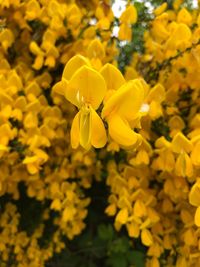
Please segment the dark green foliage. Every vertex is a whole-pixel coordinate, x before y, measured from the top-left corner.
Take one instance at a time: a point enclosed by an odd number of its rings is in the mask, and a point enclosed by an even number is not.
[[[144,262],[145,256],[143,252],[138,250],[134,249],[128,237],[123,236],[116,232],[111,224],[100,224],[96,229],[96,231],[92,234],[89,228],[80,236],[68,244],[68,247],[61,254],[54,257],[46,266],[50,267],[57,262],[57,267],[89,267],[102,267],[100,266],[109,267],[145,267]]]

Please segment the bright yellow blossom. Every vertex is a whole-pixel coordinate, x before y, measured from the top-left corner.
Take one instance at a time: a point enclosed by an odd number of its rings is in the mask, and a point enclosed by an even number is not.
[[[142,81],[135,79],[137,80],[130,81],[121,86],[108,100],[105,105],[102,111],[102,117],[106,119],[109,129],[109,133],[113,140],[121,145],[126,146],[131,146],[135,145],[140,142],[140,136],[135,132],[131,129],[131,124],[134,120],[138,118],[139,116],[140,109],[143,103],[145,95],[145,91],[141,82]]]

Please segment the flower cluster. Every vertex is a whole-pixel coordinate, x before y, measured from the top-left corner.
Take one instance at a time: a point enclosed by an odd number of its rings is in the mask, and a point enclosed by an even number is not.
[[[115,18],[110,1],[52,0],[9,0],[0,2],[0,199],[0,266],[21,267],[42,267],[57,253],[61,252],[75,236],[81,235],[86,226],[86,218],[89,213],[95,190],[94,185],[104,186],[105,214],[113,218],[113,224],[117,232],[125,233],[133,242],[133,248],[138,242],[146,249],[146,267],[166,266],[191,267],[200,265],[200,105],[200,18],[199,9],[188,10],[182,0],[174,0],[170,9],[166,2],[156,9],[149,16],[148,26],[144,34],[144,47],[140,50],[135,49],[123,71],[119,70],[117,59],[124,53],[123,46],[134,40],[134,29],[147,22],[141,22],[141,14],[137,12],[137,5],[133,6],[129,2],[119,18]],[[118,27],[118,36],[114,36],[113,27]]]
[[[109,135],[117,144],[127,147],[133,146],[140,142],[140,135],[130,129],[135,127],[139,124],[140,118],[143,114],[142,107],[148,88],[144,81],[141,79],[137,79],[126,82],[120,71],[115,67],[108,63],[103,66],[99,72],[95,70],[88,59],[82,56],[78,55],[69,60],[64,69],[61,81],[54,86],[53,91],[64,96],[69,101],[77,107],[79,111],[73,119],[71,131],[71,143],[73,148],[77,148],[80,144],[83,148],[88,149],[92,146],[96,148],[100,148],[104,147],[107,141],[107,134],[102,120],[96,111],[98,110],[103,101],[103,107],[101,117],[107,122]]]

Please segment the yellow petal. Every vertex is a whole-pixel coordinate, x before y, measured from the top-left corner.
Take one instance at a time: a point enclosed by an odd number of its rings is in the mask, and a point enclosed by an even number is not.
[[[193,151],[192,149],[191,158],[192,162],[194,165],[199,167],[200,165],[200,152],[199,154],[200,148],[200,142],[197,142],[197,144],[195,144]]]
[[[68,10],[67,17],[67,21],[68,23],[73,25],[74,26],[78,26],[79,22],[80,23],[82,15],[82,13],[79,8],[76,4],[72,4],[72,5],[68,7],[67,12]]]
[[[135,216],[140,217],[146,216],[147,212],[145,204],[142,202],[144,201],[138,200],[137,199],[134,205],[133,211]]]
[[[104,77],[107,87],[108,90],[116,90],[122,86],[125,82],[125,80],[122,74],[114,65],[108,63],[103,66],[103,67],[100,71],[101,75]]]
[[[151,233],[148,229],[143,229],[141,233],[141,240],[142,242],[145,246],[149,246],[153,244],[153,239]]]
[[[76,215],[76,210],[73,206],[69,207],[71,206],[68,206],[64,209],[62,219],[65,223],[66,222],[73,220],[75,213]]]
[[[106,86],[105,82],[103,78],[98,72],[87,66],[82,66],[81,68],[77,70],[70,80],[66,91],[65,96],[70,102],[74,104],[78,102],[80,106],[84,105],[85,104],[90,104],[95,110],[98,108],[102,101],[105,95],[106,91]]]
[[[103,123],[101,119],[92,107],[91,109],[91,142],[92,146],[94,146],[96,148],[100,148],[104,146],[105,146],[107,139],[105,128]]]
[[[14,36],[12,31],[6,27],[5,29],[1,30],[0,35],[0,42],[5,50],[7,50],[9,46],[10,47],[11,46],[14,40]]]
[[[166,9],[167,7],[167,3],[164,3],[158,7],[154,10],[154,14],[157,16],[158,16],[163,13]]]
[[[0,151],[8,151],[9,149],[7,146],[0,144]]]
[[[142,105],[144,98],[145,90],[143,85],[139,79],[134,79],[136,80],[129,81],[123,85],[109,98],[104,107],[102,113],[102,117],[106,117],[113,112],[113,113],[117,113],[121,116],[129,121],[130,121],[136,118]]]
[[[159,260],[155,257],[154,256],[151,260],[151,265],[149,266],[154,267],[160,267],[160,265]]]
[[[71,144],[72,148],[76,149],[79,145],[80,135],[80,130],[79,126],[80,120],[80,111],[79,111],[74,118],[72,123],[71,130],[71,134],[70,132],[71,138]]]
[[[23,164],[27,164],[36,162],[37,160],[37,156],[32,156],[28,157],[28,156],[23,160]]]
[[[129,237],[138,238],[140,233],[140,229],[137,223],[136,222],[132,222],[130,223],[129,223],[126,225]]]
[[[63,79],[62,80],[54,85],[52,89],[53,91],[54,92],[55,92],[61,95],[65,95],[65,91],[66,93],[68,83],[67,80]]]
[[[108,120],[109,132],[110,135],[114,141],[123,146],[129,146],[136,145],[140,140],[140,136],[131,129],[127,122],[117,115],[112,115],[114,116],[110,116]]]
[[[187,259],[183,256],[179,256],[176,262],[176,265],[174,266],[179,267],[188,267],[188,259]]]
[[[168,124],[171,130],[176,129],[180,130],[180,131],[184,129],[185,128],[185,124],[183,120],[180,116],[176,115],[174,115],[174,116],[170,118]]]
[[[178,13],[177,17],[177,21],[178,23],[182,23],[186,24],[190,26],[192,22],[192,17],[190,13],[191,12],[188,12],[186,8],[182,8]]]
[[[88,149],[90,148],[91,144],[91,114],[90,109],[81,109],[80,114],[80,143],[83,148]]]
[[[200,227],[200,206],[199,206],[196,211],[195,214],[194,221],[196,226]]]
[[[116,217],[116,222],[119,222],[121,224],[126,224],[126,223],[128,219],[128,212],[127,208],[123,208],[125,209],[121,209],[118,213]]]
[[[129,24],[136,23],[137,19],[137,12],[136,8],[132,5],[129,5],[126,9],[121,15],[120,17],[120,21],[121,23],[125,23]]]
[[[51,204],[50,208],[54,210],[60,211],[61,209],[61,203],[60,199],[54,199],[52,203]]]
[[[35,0],[32,0],[28,2],[26,8],[26,14],[25,19],[28,20],[33,20],[37,18],[40,14],[40,7],[39,3]]]
[[[192,149],[192,145],[191,141],[186,138],[180,131],[179,134],[178,132],[174,138],[173,137],[172,144],[172,151],[176,153],[181,153],[181,151],[186,151],[184,152],[189,153]]]
[[[190,157],[186,154],[188,153],[182,152],[184,153],[181,153],[178,157],[176,161],[175,168],[175,172],[177,175],[185,177],[185,176],[190,177],[192,177],[193,173],[193,167]]]
[[[200,181],[197,181],[192,187],[189,194],[189,203],[192,205],[197,207],[200,206]]]
[[[106,208],[105,213],[109,216],[114,216],[116,213],[116,206],[113,202],[113,204],[111,204]]]
[[[162,84],[158,84],[156,85],[151,89],[147,98],[149,102],[154,101],[161,103],[165,98],[165,90]]]
[[[30,48],[31,53],[35,54],[33,55],[38,55],[43,56],[44,54],[44,53],[35,41],[32,41],[30,44],[29,48]]]
[[[89,58],[93,58],[98,57],[96,58],[102,59],[105,55],[105,50],[103,45],[102,42],[99,41],[101,40],[95,39],[89,44],[87,51],[87,54]]]
[[[32,175],[36,174],[39,170],[39,168],[37,164],[29,163],[31,164],[27,164],[27,168],[28,172]]]
[[[166,47],[169,49],[176,49],[177,47],[178,46],[184,43],[184,42],[188,42],[191,38],[192,34],[190,28],[186,25],[182,23],[181,23],[177,25],[177,26],[171,35],[171,36],[166,43]]]
[[[155,101],[152,101],[149,106],[149,111],[148,113],[151,119],[155,120],[156,119],[163,115],[162,108],[162,106],[160,105],[161,104]]]
[[[119,28],[118,37],[119,40],[124,41],[131,41],[132,37],[132,31],[131,27],[127,24],[126,23],[122,23]]]
[[[90,66],[90,63],[88,59],[83,56],[79,55],[75,55],[77,56],[72,57],[67,63],[63,71],[62,78],[67,79],[65,80],[70,80],[74,73],[81,67],[85,65]]]

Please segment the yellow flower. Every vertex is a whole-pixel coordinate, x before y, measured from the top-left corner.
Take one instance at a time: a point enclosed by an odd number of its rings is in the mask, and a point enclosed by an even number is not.
[[[137,22],[137,12],[136,8],[132,5],[129,5],[126,9],[121,15],[119,21],[120,19],[121,24],[122,23],[132,24]]]
[[[146,99],[146,102],[149,103],[149,115],[152,119],[156,119],[163,115],[162,111],[162,107],[161,104],[165,99],[165,91],[164,87],[160,84],[159,83],[153,87],[150,91]]]
[[[13,44],[14,40],[14,36],[11,30],[9,29],[5,29],[1,31],[0,34],[0,42],[3,48],[6,50]]]
[[[125,80],[121,72],[113,65],[109,63],[107,63],[101,68],[100,73],[103,77],[106,83],[107,88],[107,92],[105,97],[104,99],[105,103],[111,95],[122,86],[125,82]]]
[[[25,19],[28,20],[32,20],[37,19],[40,15],[41,11],[40,10],[40,5],[38,1],[36,0],[32,0],[28,2],[26,6],[26,12]]]
[[[40,149],[35,149],[34,151],[34,155],[32,156],[27,156],[23,161],[23,165],[24,163],[27,167],[28,172],[33,175],[37,173],[40,169],[42,164],[43,164],[48,160],[48,156],[45,152]]]
[[[167,41],[166,44],[166,48],[169,49],[176,49],[180,48],[184,49],[188,46],[190,46],[190,41],[192,34],[190,28],[186,25],[182,23],[178,24],[173,23],[172,31],[170,37]]]
[[[133,131],[131,128],[132,123],[140,116],[140,109],[144,100],[145,92],[142,82],[138,79],[135,79],[124,84],[109,98],[104,107],[102,111],[102,117],[106,119],[109,129],[109,133],[113,140],[119,144],[123,146],[129,146],[136,145],[140,140],[140,135]]]
[[[190,140],[189,140],[180,132],[176,134],[173,139],[171,144],[172,146],[172,151],[175,153],[180,153],[184,151],[187,153],[191,152],[192,148],[192,144]]]
[[[191,159],[188,155],[187,153],[183,152],[181,152],[176,161],[175,168],[175,172],[177,175],[185,177],[185,176],[190,177],[194,176],[193,175],[193,167]]]
[[[182,8],[179,12],[177,16],[177,22],[182,23],[183,23],[190,26],[192,22],[192,17],[190,13],[188,12],[186,8]]]
[[[76,115],[72,123],[71,132],[71,143],[73,148],[77,148],[80,144],[83,148],[88,149],[92,146],[99,148],[105,145],[107,140],[106,133],[103,122],[99,116],[96,111],[99,107],[105,95],[106,91],[106,85],[104,80],[102,76],[96,71],[89,66],[86,59],[80,56],[77,56],[69,61],[64,70],[62,80],[57,86],[57,90],[64,94],[65,98],[77,107],[79,111]],[[67,71],[69,68],[69,72]]]
[[[102,61],[105,56],[105,50],[103,44],[97,39],[95,39],[90,42],[90,43],[87,50],[87,55],[91,62],[93,67],[97,70],[99,70],[102,66]]]
[[[72,6],[71,4],[67,10],[67,20],[70,25],[73,25],[73,27],[77,27],[80,24],[82,16],[81,12],[79,8],[76,4],[72,4]]]
[[[158,16],[163,13],[166,9],[167,7],[167,3],[163,3],[163,4],[154,10],[154,14],[157,16]]]

